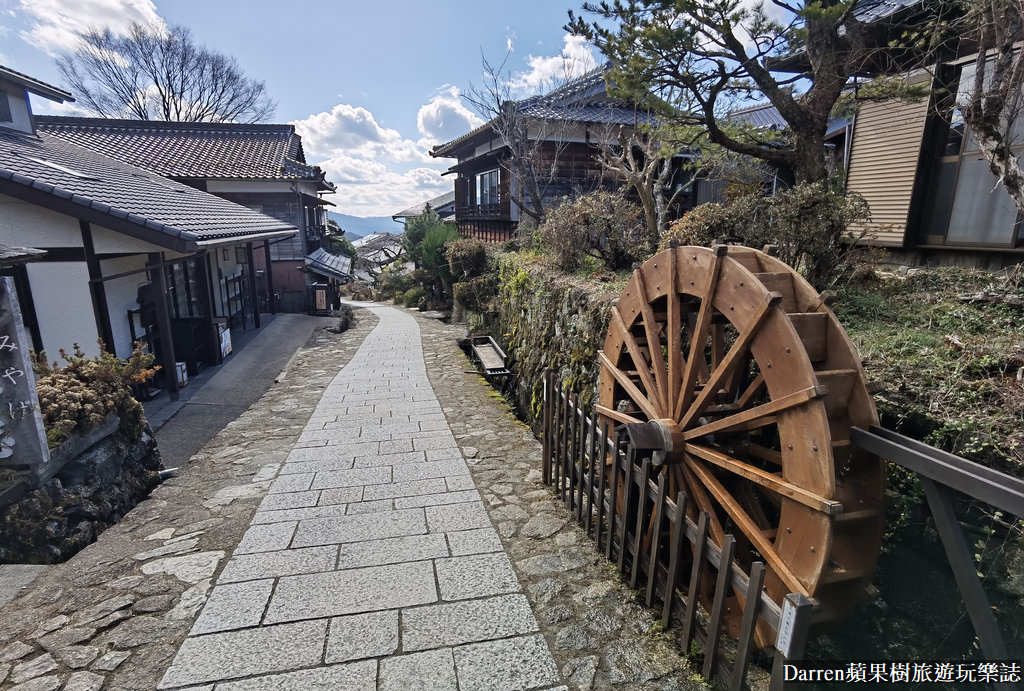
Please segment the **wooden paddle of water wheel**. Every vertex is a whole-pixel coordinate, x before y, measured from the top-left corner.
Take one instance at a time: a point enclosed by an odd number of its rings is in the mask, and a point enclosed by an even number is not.
[[[636,270],[614,309],[602,354],[598,413],[614,424],[650,422],[668,443],[669,451],[659,471],[666,474],[670,497],[685,491],[692,518],[700,511],[710,514],[710,535],[719,545],[730,532],[737,538],[737,564],[748,570],[752,561],[763,561],[767,568],[765,590],[779,604],[788,592],[800,592],[819,601],[821,622],[837,621],[853,607],[874,569],[881,541],[883,469],[880,459],[850,446],[850,426],[868,427],[878,421],[856,350],[830,308],[809,283],[776,257],[748,248],[718,245],[711,248],[675,247],[661,252]],[[735,638],[744,602],[741,594],[733,594],[726,616],[726,628]],[[773,644],[766,626],[757,630],[757,645]],[[698,595],[705,603],[710,594],[702,590]]]

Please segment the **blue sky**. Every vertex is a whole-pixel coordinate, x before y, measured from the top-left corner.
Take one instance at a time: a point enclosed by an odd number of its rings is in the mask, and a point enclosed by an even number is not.
[[[91,25],[108,26],[116,32],[133,19],[188,26],[197,41],[236,58],[248,76],[264,80],[269,93],[278,103],[273,122],[293,122],[303,138],[307,161],[322,165],[338,187],[337,210],[357,216],[386,216],[452,189],[452,178],[439,175],[454,161],[431,159],[427,154],[431,146],[459,136],[483,122],[461,96],[470,86],[482,83],[481,53],[497,64],[511,46],[510,75],[522,96],[542,89],[564,73],[566,66],[578,74],[600,59],[595,50],[564,33],[568,9],[578,10],[580,3],[522,0],[518,2],[399,0],[362,1],[253,0],[0,0],[0,63],[54,85],[63,85],[53,57],[73,44],[76,33]],[[36,112],[65,113],[40,99],[34,100]]]

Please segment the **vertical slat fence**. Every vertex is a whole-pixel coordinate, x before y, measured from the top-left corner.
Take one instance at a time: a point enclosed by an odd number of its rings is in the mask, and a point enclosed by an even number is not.
[[[695,641],[703,653],[703,675],[710,680],[717,677],[730,689],[742,690],[759,620],[778,632],[782,609],[763,592],[765,566],[757,561],[751,566],[749,576],[734,563],[735,538],[727,535],[721,548],[709,538],[709,515],[703,512],[694,519],[686,515],[688,499],[682,491],[674,497],[667,496],[666,478],[623,437],[580,404],[578,396],[564,389],[551,371],[545,372],[543,421],[544,443],[543,478],[608,560],[616,564],[621,577],[633,589],[642,588],[645,604],[659,609],[664,627],[678,624],[685,653]],[[735,594],[744,602],[738,641],[730,649],[731,655],[723,654],[721,630],[727,598]],[[714,583],[706,629],[698,630],[698,598],[683,596],[678,587],[688,584],[687,593],[705,592]],[[805,627],[812,613],[811,606],[798,609],[799,625]],[[790,649],[790,655],[802,655],[802,649]],[[686,562],[691,564],[687,574],[683,573]],[[731,665],[722,661],[728,658],[736,660]]]

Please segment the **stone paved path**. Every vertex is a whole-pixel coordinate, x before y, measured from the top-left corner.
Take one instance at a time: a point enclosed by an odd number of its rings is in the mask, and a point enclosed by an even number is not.
[[[511,563],[485,509],[426,374],[416,319],[390,307],[372,308],[380,321],[349,363],[329,385],[212,590],[209,599],[160,683],[160,689],[196,688],[235,691],[242,689],[476,689],[501,691],[548,688],[560,683],[557,668]]]

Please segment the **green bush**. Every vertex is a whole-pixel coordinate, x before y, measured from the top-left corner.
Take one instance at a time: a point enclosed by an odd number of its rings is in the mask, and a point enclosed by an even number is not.
[[[402,304],[408,308],[421,308],[424,306],[426,298],[426,292],[424,288],[420,286],[415,286],[404,293],[401,297]]]
[[[458,281],[464,281],[481,276],[488,269],[488,260],[485,245],[480,241],[474,238],[463,237],[454,239],[447,244],[445,250],[452,278]]]
[[[493,304],[498,291],[497,278],[495,274],[474,278],[467,281],[454,284],[453,289],[453,296],[463,308],[473,312],[489,312],[493,310]]]
[[[550,211],[539,230],[542,245],[557,266],[567,271],[579,269],[587,257],[600,260],[606,269],[613,271],[628,269],[635,262],[641,261],[653,252],[657,241],[649,233],[640,207],[626,199],[622,194],[597,191],[564,202]]]
[[[376,299],[383,300],[392,299],[403,294],[414,286],[414,280],[410,274],[405,271],[406,266],[404,261],[398,261],[385,268],[378,279],[376,293]]]
[[[710,203],[699,206],[671,225],[663,239],[664,246],[672,239],[682,244],[705,246],[716,240],[738,242],[751,247],[760,248],[768,244],[777,246],[779,258],[800,272],[818,288],[828,287],[851,267],[850,251],[856,244],[850,234],[851,224],[868,219],[868,206],[861,196],[853,193],[844,193],[837,182],[824,181],[794,186],[769,198],[750,192],[734,196],[721,203]]]
[[[121,419],[121,429],[127,431],[133,441],[141,436],[144,421],[142,405],[132,397],[132,385],[145,382],[154,375],[158,367],[153,367],[154,356],[142,353],[138,342],[129,360],[120,359],[105,351],[104,346],[100,341],[100,354],[94,358],[87,358],[76,343],[71,356],[62,349],[59,354],[66,363],[61,367],[58,362],[48,363],[45,351],[33,356],[33,368],[37,376],[37,392],[49,447],[54,448],[73,435],[87,433],[99,425],[112,412],[116,411]]]

